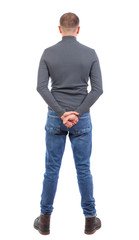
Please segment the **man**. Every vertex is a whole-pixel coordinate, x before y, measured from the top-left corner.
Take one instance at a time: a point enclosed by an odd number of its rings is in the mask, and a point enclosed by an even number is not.
[[[62,35],[62,40],[57,43],[56,44],[45,49],[41,57],[39,65],[38,74],[37,90],[48,105],[47,121],[45,126],[46,134],[46,145],[45,170],[40,204],[41,210],[40,216],[35,219],[34,224],[34,228],[38,230],[41,234],[50,234],[50,219],[53,209],[53,203],[57,187],[61,162],[65,148],[66,136],[69,131],[69,138],[71,142],[76,169],[79,188],[81,196],[81,205],[85,219],[85,228],[84,233],[88,234],[92,234],[101,227],[101,220],[96,217],[95,200],[93,196],[93,179],[90,170],[90,159],[92,147],[92,125],[90,112],[90,108],[96,101],[103,92],[101,71],[98,57],[95,50],[78,42],[76,37],[80,29],[78,16],[73,13],[69,12],[62,15],[60,19],[59,31]],[[88,81],[89,77],[91,84],[91,92],[87,92]],[[51,78],[52,88],[50,92],[48,86],[49,78]]]

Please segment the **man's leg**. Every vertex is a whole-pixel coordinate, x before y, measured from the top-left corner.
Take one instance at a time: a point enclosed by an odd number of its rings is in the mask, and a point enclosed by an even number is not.
[[[90,113],[85,113],[80,117],[78,122],[77,123],[73,128],[69,135],[70,140],[73,153],[77,174],[78,183],[81,196],[81,204],[85,217],[89,217],[96,216],[95,201],[94,197],[93,196],[93,179],[92,175],[90,171],[90,159],[92,148],[92,126],[91,122]]]
[[[46,133],[46,145],[45,166],[46,171],[45,169],[43,184],[43,189],[42,191],[40,204],[41,210],[41,214],[51,214],[53,210],[53,203],[57,187],[58,180],[59,176],[59,172],[61,164],[62,158],[64,152],[66,139],[66,132],[61,131],[60,126],[62,120],[59,117],[58,118],[56,114],[49,111],[48,113],[47,122],[45,127]]]

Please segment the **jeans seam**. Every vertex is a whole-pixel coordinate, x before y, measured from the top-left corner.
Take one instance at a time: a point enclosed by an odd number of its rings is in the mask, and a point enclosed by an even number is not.
[[[48,114],[48,116],[56,118],[59,118],[59,116],[56,116]]]
[[[85,118],[89,118],[89,116],[85,116],[83,117],[79,117],[79,119]]]

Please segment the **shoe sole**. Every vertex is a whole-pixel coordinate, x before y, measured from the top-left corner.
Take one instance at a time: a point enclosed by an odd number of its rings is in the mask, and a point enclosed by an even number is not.
[[[83,232],[86,234],[92,234],[96,232],[97,230],[101,228],[101,226],[98,227],[92,231],[91,232],[85,231]]]
[[[38,227],[34,225],[34,228],[39,231],[40,234],[45,235],[46,235],[50,234],[50,230],[49,232],[44,232],[40,231]]]

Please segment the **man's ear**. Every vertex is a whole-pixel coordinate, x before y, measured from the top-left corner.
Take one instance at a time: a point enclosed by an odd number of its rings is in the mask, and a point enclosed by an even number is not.
[[[78,34],[80,30],[80,26],[78,26],[77,30],[77,34]]]
[[[61,33],[62,33],[60,24],[58,27],[60,32]]]

